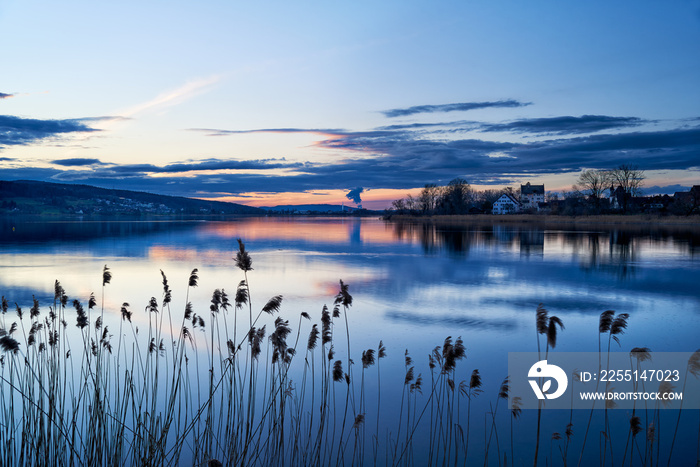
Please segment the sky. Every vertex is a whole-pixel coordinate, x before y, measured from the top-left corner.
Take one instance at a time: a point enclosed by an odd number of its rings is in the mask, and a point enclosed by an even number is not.
[[[332,203],[379,209],[429,183],[445,184],[459,176],[479,190],[543,182],[547,191],[569,190],[583,169],[609,169],[628,163],[645,171],[644,193],[672,193],[700,183],[700,0],[615,2],[415,1],[350,2],[126,1],[117,2],[22,0],[2,0],[0,10],[0,180],[44,180],[237,202],[254,206]]]

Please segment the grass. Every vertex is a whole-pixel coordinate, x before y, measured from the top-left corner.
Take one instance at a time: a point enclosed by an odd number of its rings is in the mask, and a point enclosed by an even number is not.
[[[198,285],[198,271],[194,268],[187,281],[184,310],[172,310],[172,289],[162,270],[162,291],[146,305],[140,330],[128,303],[121,305],[118,333],[108,329],[104,302],[113,273],[104,266],[100,296],[91,295],[85,303],[70,298],[57,280],[53,303],[44,312],[35,298],[28,313],[15,303],[15,319],[4,296],[0,321],[0,401],[0,465],[107,465],[111,466],[222,465],[466,465],[475,462],[502,466],[534,461],[534,465],[572,465],[576,422],[571,411],[564,450],[559,432],[546,432],[541,410],[537,411],[535,447],[518,445],[519,456],[515,457],[513,434],[531,439],[536,425],[522,418],[518,397],[507,410],[498,411],[500,400],[508,400],[509,380],[504,378],[497,391],[485,394],[479,370],[463,368],[467,353],[463,339],[448,337],[428,355],[427,378],[406,349],[402,381],[382,381],[381,361],[388,355],[384,344],[352,353],[348,318],[353,302],[348,285],[341,281],[331,308],[323,305],[318,323],[307,313],[283,318],[281,296],[272,296],[261,307],[255,306],[248,281],[253,262],[242,241],[234,260],[242,275],[233,295],[220,288],[213,291],[207,313],[199,314],[189,300],[190,290]],[[633,410],[629,430],[614,437],[606,410],[604,425],[591,428],[606,435],[600,450],[602,466],[621,460],[639,465],[659,465],[659,432],[666,429],[666,456],[671,466],[680,413],[674,426],[659,426],[659,407],[645,415],[644,427]],[[545,356],[555,348],[562,321],[539,306],[536,315],[537,345]],[[629,316],[608,311],[600,316],[599,339],[619,341]],[[471,423],[475,411],[484,416],[483,447],[468,449],[479,434],[480,418]],[[700,374],[700,356],[689,363],[688,371],[696,377]],[[638,364],[650,350],[642,349],[633,354]],[[336,348],[347,348],[345,359],[336,359]],[[368,387],[376,387],[376,405],[370,396]],[[591,449],[584,435],[580,450]],[[241,329],[239,320],[247,317],[247,326]],[[645,429],[648,434],[643,442],[638,434]],[[395,405],[384,409],[387,398]],[[602,367],[604,353],[599,343]],[[626,436],[624,452],[619,451]]]

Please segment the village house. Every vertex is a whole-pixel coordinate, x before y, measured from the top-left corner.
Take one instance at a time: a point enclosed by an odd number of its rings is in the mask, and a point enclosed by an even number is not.
[[[689,192],[676,192],[673,196],[673,202],[676,211],[686,215],[695,212],[697,212],[700,207],[700,185],[694,185]]]
[[[627,196],[625,190],[620,186],[615,188],[611,185],[609,192],[609,196],[610,208],[614,210],[619,210],[623,208]]]
[[[689,192],[675,192],[673,196],[675,199],[685,203],[697,203],[700,198],[700,185],[694,185]]]
[[[545,203],[545,194],[544,185],[531,185],[529,181],[526,185],[521,185],[520,203],[523,210],[531,210],[540,211],[540,203]]]
[[[521,211],[521,205],[511,194],[505,193],[500,196],[497,201],[493,203],[493,208],[492,210],[493,214],[505,214],[517,212]]]

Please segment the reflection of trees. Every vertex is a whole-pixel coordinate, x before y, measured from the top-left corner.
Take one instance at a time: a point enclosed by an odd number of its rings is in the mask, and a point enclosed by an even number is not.
[[[422,224],[417,231],[422,248],[427,253],[436,253],[443,251],[453,255],[464,255],[468,254],[471,244],[474,240],[475,233],[458,226],[438,226],[431,224]]]
[[[198,223],[192,222],[127,221],[83,221],[79,220],[38,222],[29,219],[0,217],[0,242],[11,244],[38,244],[50,242],[75,242],[109,238],[120,238],[132,236],[155,234],[190,228]]]
[[[696,230],[686,230],[678,228],[679,229],[663,229],[650,232],[650,239],[654,242],[667,244],[670,243],[678,250],[692,257],[700,254],[700,233]]]
[[[566,230],[547,230],[547,242],[551,244],[560,244],[563,248],[571,250],[573,257],[577,259],[584,270],[603,272],[622,278],[630,277],[635,271],[634,264],[642,253],[638,245],[643,243],[652,247],[673,248],[676,252],[693,257],[700,253],[700,230],[692,227],[680,226],[618,226],[612,227],[596,226],[596,231],[591,231],[589,226],[566,225]],[[426,253],[434,254],[442,251],[458,255],[464,255],[475,245],[486,248],[497,246],[520,252],[522,256],[543,255],[545,240],[545,226],[528,226],[478,223],[464,224],[392,222],[393,234],[398,241],[418,242]],[[607,253],[604,247],[604,242],[608,244]]]
[[[632,263],[637,259],[634,234],[628,231],[622,230],[614,230],[610,232],[610,241],[609,245],[610,257],[610,265],[613,271],[621,278],[627,278],[634,274],[635,269]]]
[[[395,239],[402,241],[417,241],[422,247],[424,252],[432,254],[444,251],[451,254],[466,255],[473,245],[490,247],[496,245],[519,250],[523,255],[537,254],[542,256],[544,248],[544,230],[540,228],[522,228],[515,226],[510,226],[487,224],[461,225],[452,224],[414,223],[397,222],[393,223]]]
[[[572,233],[563,237],[574,249],[582,259],[581,264],[584,270],[610,273],[621,278],[627,278],[634,274],[636,270],[634,265],[641,254],[639,246],[644,242],[651,247],[671,247],[681,254],[686,254],[692,257],[700,252],[700,233],[691,228],[673,227],[665,227],[637,227],[611,228],[599,233]],[[608,254],[604,256],[602,244],[605,239],[608,244]]]
[[[392,223],[396,240],[405,241],[417,241],[421,246],[425,253],[433,254],[444,251],[450,254],[459,255],[466,255],[469,251],[471,244],[481,238],[480,232],[476,232],[472,229],[457,225],[434,224],[428,223],[410,223],[399,222]]]

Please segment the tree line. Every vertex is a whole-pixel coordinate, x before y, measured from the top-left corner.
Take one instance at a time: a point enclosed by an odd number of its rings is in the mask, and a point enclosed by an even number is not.
[[[508,191],[513,192],[511,188],[499,190],[491,189],[480,191],[474,190],[467,181],[461,178],[455,178],[445,186],[439,186],[433,183],[426,184],[417,197],[409,194],[404,198],[392,201],[392,210],[398,214],[427,215],[443,215],[466,214],[470,212],[481,212],[490,211],[493,204],[503,193]]]
[[[646,198],[642,197],[642,189],[646,178],[644,170],[629,164],[624,164],[612,169],[593,169],[583,170],[570,190],[564,190],[560,192],[550,191],[546,193],[546,212],[563,215],[591,215],[611,213],[633,214],[653,210],[681,215],[688,215],[700,211],[700,193],[696,190],[691,191],[686,197],[677,199],[668,195],[658,195]],[[405,197],[392,202],[391,211],[397,214],[422,215],[448,215],[491,212],[495,201],[506,193],[520,201],[520,189],[509,187],[498,189],[475,190],[465,179],[455,178],[443,187],[433,183],[425,185],[417,196],[409,194]]]
[[[632,207],[632,200],[641,195],[641,189],[645,178],[644,171],[635,166],[629,165],[622,165],[615,169],[609,170],[586,170],[582,171],[576,183],[572,188],[573,194],[585,197],[589,210],[599,213],[612,207],[611,201],[615,202],[617,209],[627,213]]]

